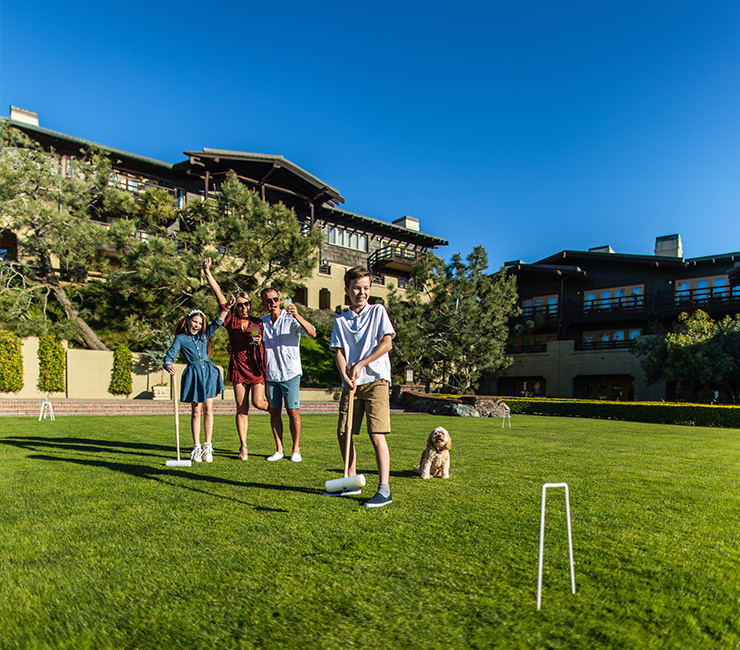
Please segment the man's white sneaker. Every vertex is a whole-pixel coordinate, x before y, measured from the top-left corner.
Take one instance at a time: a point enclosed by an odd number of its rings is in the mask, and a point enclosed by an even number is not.
[[[203,461],[209,463],[213,462],[212,447],[210,444],[205,444],[203,448],[202,457]]]
[[[282,452],[277,452],[277,451],[267,458],[267,461],[276,461],[280,460],[284,458],[284,453]]]
[[[291,459],[289,459],[293,462],[300,462],[302,461],[302,457],[300,453],[296,452],[291,455]]]

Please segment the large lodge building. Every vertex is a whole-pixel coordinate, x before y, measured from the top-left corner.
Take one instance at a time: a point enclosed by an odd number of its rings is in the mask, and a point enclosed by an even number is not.
[[[516,275],[522,314],[511,324],[529,323],[529,331],[511,340],[509,350],[514,364],[483,381],[480,392],[501,395],[532,395],[623,400],[676,399],[675,387],[664,383],[647,385],[639,359],[629,351],[632,340],[641,336],[675,329],[680,313],[702,309],[715,319],[740,312],[740,288],[729,283],[735,263],[740,263],[740,252],[684,259],[680,235],[657,237],[654,255],[618,254],[608,246],[582,251],[566,250],[529,265],[519,260],[505,263],[508,272]],[[324,233],[319,265],[294,298],[312,308],[336,310],[346,304],[342,278],[346,269],[361,264],[374,272],[373,297],[384,299],[392,285],[404,291],[415,260],[448,241],[420,231],[418,219],[407,216],[388,222],[343,210],[344,199],[337,190],[282,156],[212,149],[184,152],[185,160],[171,164],[94,143],[40,127],[37,114],[11,106],[10,118],[1,118],[45,147],[62,155],[63,165],[93,145],[109,155],[115,168],[111,182],[136,195],[153,186],[168,190],[182,207],[195,197],[206,198],[217,190],[228,172],[234,172],[242,182],[271,203],[284,202],[307,228],[319,223]],[[0,259],[15,260],[18,254],[16,233],[0,231]]]
[[[420,232],[418,219],[407,216],[389,222],[347,211],[339,207],[345,202],[339,191],[282,156],[205,148],[201,151],[184,151],[185,160],[172,164],[105,146],[41,127],[37,113],[11,106],[10,118],[1,118],[8,124],[21,130],[44,147],[61,155],[63,168],[84,150],[94,147],[109,155],[114,169],[111,182],[136,196],[153,186],[169,191],[181,208],[195,197],[206,198],[216,192],[228,172],[234,172],[243,183],[270,203],[281,202],[294,210],[297,219],[308,228],[318,223],[324,233],[319,265],[294,299],[312,308],[333,309],[345,305],[343,278],[346,269],[359,265],[368,267],[374,275],[373,297],[384,299],[392,285],[404,291],[414,262],[430,250],[449,243],[442,238]],[[17,234],[7,231],[0,232],[0,259],[16,260],[18,255]]]

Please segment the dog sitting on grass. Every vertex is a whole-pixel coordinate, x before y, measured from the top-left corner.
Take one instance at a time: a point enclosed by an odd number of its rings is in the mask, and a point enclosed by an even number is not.
[[[433,477],[437,477],[445,479],[449,478],[451,440],[449,432],[442,427],[437,427],[431,431],[428,437],[426,448],[422,454],[420,464],[413,468],[413,472],[420,475],[422,479],[428,479]]]

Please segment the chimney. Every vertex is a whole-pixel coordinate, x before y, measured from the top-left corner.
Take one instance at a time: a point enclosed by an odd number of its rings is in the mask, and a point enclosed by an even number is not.
[[[654,252],[655,256],[681,258],[683,258],[682,240],[679,234],[675,234],[671,235],[661,236],[656,238],[655,248]]]
[[[419,231],[419,221],[417,218],[406,215],[397,219],[392,222],[393,223],[400,226],[410,230]]]
[[[34,112],[10,105],[10,120],[34,126],[39,126],[38,114]]]
[[[590,248],[588,250],[589,253],[603,253],[614,254],[615,252],[610,245],[605,245],[605,246]]]

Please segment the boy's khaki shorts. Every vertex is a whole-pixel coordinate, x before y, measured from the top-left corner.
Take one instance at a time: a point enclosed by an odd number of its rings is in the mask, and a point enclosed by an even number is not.
[[[380,434],[391,433],[390,418],[389,391],[389,382],[385,380],[378,380],[368,384],[364,384],[357,387],[354,403],[352,430],[353,435],[359,434],[364,414],[367,415],[367,428],[369,434]],[[339,408],[338,434],[342,434],[346,429],[349,398],[349,389],[344,387],[341,396]]]

